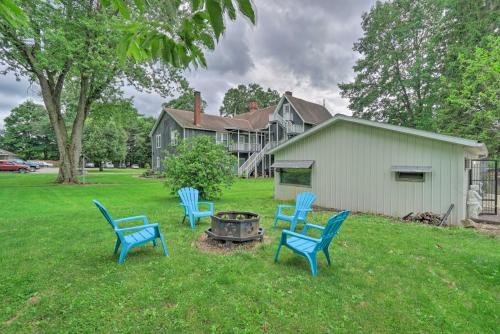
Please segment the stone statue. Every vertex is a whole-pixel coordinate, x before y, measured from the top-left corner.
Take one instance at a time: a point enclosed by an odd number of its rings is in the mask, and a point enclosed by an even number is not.
[[[468,214],[469,218],[478,218],[479,214],[482,210],[482,198],[480,194],[479,193],[479,185],[471,185],[469,190],[467,194],[467,204]]]

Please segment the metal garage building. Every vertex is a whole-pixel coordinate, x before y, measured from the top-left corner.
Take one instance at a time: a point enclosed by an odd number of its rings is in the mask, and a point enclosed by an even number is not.
[[[436,213],[445,213],[452,203],[455,206],[450,217],[451,223],[456,224],[466,217],[466,200],[469,183],[470,167],[475,159],[487,158],[488,151],[483,143],[472,140],[442,135],[430,132],[370,121],[338,114],[330,120],[304,133],[273,149],[270,153],[274,155],[275,181],[274,194],[276,199],[284,200],[293,199],[298,191],[313,191],[317,196],[316,206],[382,214],[399,217],[411,212],[419,212],[430,211]]]

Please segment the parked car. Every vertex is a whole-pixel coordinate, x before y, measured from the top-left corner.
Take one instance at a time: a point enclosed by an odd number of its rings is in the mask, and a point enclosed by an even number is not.
[[[132,164],[131,167],[133,169],[139,169],[140,168],[138,164]]]
[[[45,167],[52,167],[55,166],[51,163],[50,163],[43,161],[39,161],[40,166]]]
[[[17,164],[24,165],[28,166],[30,171],[34,172],[37,169],[41,167],[37,166],[39,165],[32,162],[26,161],[20,159],[16,159],[12,161],[16,163]]]
[[[92,162],[88,162],[86,163],[85,164],[85,168],[94,168],[95,166],[96,165]]]
[[[36,169],[40,169],[42,167],[38,161],[26,161],[30,166],[34,166]]]
[[[114,166],[112,162],[103,162],[103,168],[114,168]]]
[[[53,164],[48,163],[44,161],[35,161],[39,166],[41,168],[49,167],[53,167]]]
[[[25,173],[29,171],[30,169],[31,168],[27,165],[17,163],[14,161],[0,160],[0,171],[10,171],[14,172]]]

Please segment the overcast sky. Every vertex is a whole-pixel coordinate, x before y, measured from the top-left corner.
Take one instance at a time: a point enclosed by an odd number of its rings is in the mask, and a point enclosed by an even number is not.
[[[352,49],[353,44],[361,35],[361,15],[370,9],[376,0],[254,0],[257,11],[257,25],[253,26],[240,16],[236,22],[229,23],[227,30],[214,52],[207,55],[208,68],[189,71],[185,74],[192,87],[201,92],[203,98],[208,104],[207,112],[217,114],[225,92],[238,84],[256,82],[263,86],[275,89],[282,93],[287,90],[292,91],[295,96],[321,104],[324,98],[326,105],[332,114],[339,113],[351,114],[347,107],[347,101],[341,98],[337,84],[341,82],[350,81],[353,77],[352,67],[358,55]],[[28,98],[39,100],[37,85],[30,86],[26,80],[16,81],[13,75],[0,76],[0,127],[11,109]],[[156,116],[164,99],[158,95],[137,92],[131,88],[126,88],[126,93],[134,97],[135,105],[141,113]]]

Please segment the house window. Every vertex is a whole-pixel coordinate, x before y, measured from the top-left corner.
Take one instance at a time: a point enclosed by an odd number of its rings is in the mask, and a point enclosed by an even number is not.
[[[396,172],[396,181],[411,182],[424,182],[425,180],[425,173],[423,172]]]
[[[280,169],[280,184],[288,185],[311,186],[311,168],[287,168],[283,169]]]
[[[283,116],[284,120],[288,121],[292,121],[293,120],[293,116],[291,112],[290,104],[284,104],[283,107]]]
[[[161,163],[160,157],[158,155],[157,158],[156,165],[157,169],[160,169]]]
[[[221,144],[226,147],[228,146],[228,133],[217,132],[216,135],[216,142],[217,144]]]
[[[178,145],[179,137],[178,131],[174,129],[175,130],[171,130],[170,135],[170,144],[173,146]]]
[[[161,148],[161,134],[157,134],[156,137],[156,148]]]

